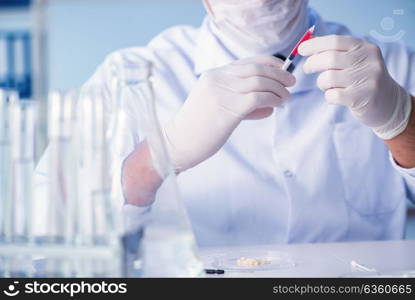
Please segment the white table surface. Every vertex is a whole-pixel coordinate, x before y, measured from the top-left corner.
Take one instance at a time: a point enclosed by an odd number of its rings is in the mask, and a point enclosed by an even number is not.
[[[245,247],[215,248],[204,248],[200,250],[200,254],[205,264],[206,268],[212,267],[218,255],[237,253],[241,251],[277,251],[287,253],[291,256],[296,266],[285,269],[275,270],[266,270],[251,272],[242,272],[228,271],[223,275],[210,275],[207,277],[355,277],[361,277],[368,276],[368,273],[352,271],[351,265],[351,261],[355,261],[358,263],[371,268],[375,268],[380,274],[394,274],[401,271],[415,271],[415,241],[374,241],[369,242],[337,243],[315,244],[300,244]]]

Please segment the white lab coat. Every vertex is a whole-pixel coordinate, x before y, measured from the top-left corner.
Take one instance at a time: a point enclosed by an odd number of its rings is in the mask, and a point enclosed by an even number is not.
[[[178,176],[179,189],[186,206],[199,244],[203,246],[364,240],[403,239],[406,214],[406,199],[415,199],[415,169],[409,170],[398,167],[390,157],[390,153],[384,143],[368,128],[356,121],[347,108],[340,106],[328,105],[316,84],[317,75],[305,75],[302,70],[303,59],[298,62],[294,74],[297,78],[297,85],[291,89],[293,97],[269,118],[258,121],[245,121],[235,131],[223,148],[215,156]],[[108,113],[111,113],[110,91],[109,86],[110,67],[116,55],[129,60],[144,58],[152,61],[156,67],[154,80],[156,103],[161,123],[165,123],[177,113],[201,74],[207,70],[227,64],[236,59],[212,32],[208,17],[200,28],[185,26],[170,28],[153,39],[147,47],[125,49],[109,56],[85,86],[100,85],[108,97]],[[373,41],[380,45],[390,73],[402,86],[415,96],[415,53],[400,44],[383,44]],[[118,158],[123,160],[141,140],[136,116],[131,112],[128,117],[128,124],[123,137],[123,148]],[[311,22],[317,24],[317,35],[337,34],[342,35],[353,35],[343,26],[322,21],[318,15],[310,10]],[[47,181],[47,167],[41,164],[38,169],[37,178],[38,185],[37,198],[42,198]],[[134,99],[132,99],[130,112],[134,110]]]

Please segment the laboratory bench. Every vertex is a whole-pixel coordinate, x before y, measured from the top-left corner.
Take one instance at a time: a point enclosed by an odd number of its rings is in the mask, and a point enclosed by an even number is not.
[[[401,277],[415,277],[415,240],[404,240],[400,241],[381,241],[338,243],[295,244],[243,247],[205,248],[199,252],[207,269],[217,269],[225,266],[225,275],[206,275],[210,277],[312,277]],[[268,265],[256,267],[238,267],[234,259],[248,253],[259,256],[266,252],[271,257],[280,257],[282,264]]]

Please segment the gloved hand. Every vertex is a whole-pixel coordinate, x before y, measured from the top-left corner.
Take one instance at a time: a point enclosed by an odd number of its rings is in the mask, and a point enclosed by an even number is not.
[[[286,71],[281,70],[283,62],[275,57],[261,56],[235,62],[227,66],[211,70],[202,75],[175,118],[164,127],[164,133],[167,146],[176,173],[182,172],[202,162],[212,156],[223,146],[234,130],[244,119],[258,119],[267,117],[271,115],[274,107],[279,105],[291,95],[286,88],[295,84],[295,77]]]
[[[301,55],[309,57],[303,67],[305,73],[323,72],[318,79],[318,87],[325,92],[325,98],[330,103],[348,106],[356,118],[369,127],[381,138],[385,140],[392,139],[404,131],[408,124],[411,110],[411,97],[390,75],[386,67],[379,47],[367,41],[347,36],[329,35],[331,36],[317,37],[303,43],[298,50]]]

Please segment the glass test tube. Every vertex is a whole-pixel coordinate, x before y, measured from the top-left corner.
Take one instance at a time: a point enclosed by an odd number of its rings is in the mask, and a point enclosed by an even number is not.
[[[177,189],[176,177],[172,168],[165,144],[157,113],[156,99],[153,88],[155,84],[154,77],[155,68],[151,62],[143,60],[130,61],[124,60],[119,67],[119,76],[121,92],[120,99],[121,110],[131,105],[137,108],[137,121],[141,136],[148,144],[155,169],[163,176],[164,180],[158,191],[155,201],[150,212],[150,217],[141,225],[145,228],[141,247],[143,255],[142,275],[152,277],[174,277],[201,276],[203,272],[203,266],[196,253],[196,243],[186,211]]]
[[[74,157],[73,138],[76,97],[56,92],[52,92],[49,97],[49,112],[48,127],[50,155],[49,167],[50,171],[49,202],[47,216],[49,232],[48,233],[49,241],[53,243],[65,242],[66,244],[70,244],[74,242],[74,236],[76,229],[76,212],[75,212],[77,200],[76,171],[76,167],[73,161]]]
[[[12,238],[13,242],[34,242],[34,237],[32,231],[32,211],[33,179],[35,139],[35,106],[33,102],[25,101],[19,101],[17,94],[12,94],[9,99],[10,120],[11,159],[12,185],[10,208],[10,222]]]
[[[66,179],[68,195],[67,210],[67,214],[65,228],[65,240],[66,244],[77,243],[76,238],[80,232],[78,221],[79,199],[78,191],[79,187],[78,183],[77,164],[76,166],[78,152],[79,150],[75,134],[76,133],[77,119],[77,104],[79,96],[77,92],[69,92],[65,94],[64,99],[65,114],[64,123],[69,141],[67,152],[66,166],[64,168],[66,175]]]
[[[10,173],[11,169],[10,146],[9,121],[8,96],[6,91],[0,89],[0,241],[5,241],[6,233],[6,225],[7,213],[9,209],[7,205],[10,199],[10,187],[11,183],[10,179],[11,175]]]

